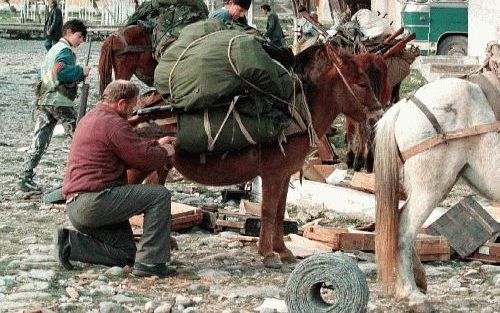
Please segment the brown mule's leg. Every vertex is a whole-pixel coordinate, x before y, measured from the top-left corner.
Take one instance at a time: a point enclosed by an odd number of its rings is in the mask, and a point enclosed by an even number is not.
[[[287,248],[286,248],[283,237],[284,237],[284,218],[286,210],[286,200],[287,196],[290,177],[285,179],[282,185],[281,195],[280,195],[278,204],[277,209],[276,221],[274,230],[273,241],[273,250],[279,254],[280,260],[284,263],[295,263],[296,259],[292,252]]]
[[[282,187],[282,179],[277,175],[273,177],[269,176],[262,176],[262,200],[261,223],[258,248],[259,253],[263,256],[263,262],[266,267],[271,268],[280,268],[282,264],[277,256],[273,253],[273,244],[274,226],[276,222],[277,208]]]

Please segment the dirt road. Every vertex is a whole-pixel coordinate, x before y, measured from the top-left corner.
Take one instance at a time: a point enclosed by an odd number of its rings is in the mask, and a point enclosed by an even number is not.
[[[32,85],[40,62],[45,52],[41,41],[13,41],[0,39],[0,165],[0,192],[0,312],[37,308],[44,312],[152,312],[157,307],[156,312],[189,312],[254,312],[266,298],[285,299],[285,283],[294,266],[286,266],[279,270],[264,269],[254,244],[245,245],[199,229],[176,235],[181,250],[173,252],[174,264],[179,273],[176,277],[162,280],[139,279],[126,273],[122,269],[78,264],[77,270],[69,272],[59,267],[52,257],[52,231],[66,221],[64,207],[41,204],[38,199],[24,199],[25,195],[15,189],[24,153],[30,143],[32,127],[31,111],[34,94]],[[426,264],[430,298],[440,312],[500,312],[500,267],[473,262],[449,261]],[[36,179],[47,190],[61,184],[70,140],[63,135],[55,136],[37,171]],[[358,254],[359,264],[366,273],[370,288],[369,312],[406,312],[407,307],[383,296],[376,282],[373,254]],[[191,204],[209,204],[222,207],[229,205],[220,203],[220,194],[216,192],[185,194],[179,190],[173,193],[173,200]],[[91,87],[89,105],[97,101],[97,77],[95,67],[89,79]],[[95,43],[90,64],[96,66],[99,46]],[[86,55],[86,44],[77,50],[80,65]],[[448,200],[447,206],[455,201]]]

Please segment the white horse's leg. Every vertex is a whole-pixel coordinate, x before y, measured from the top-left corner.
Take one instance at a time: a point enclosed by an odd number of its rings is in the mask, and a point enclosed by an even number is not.
[[[431,308],[426,296],[417,289],[414,277],[412,259],[413,243],[422,225],[429,216],[433,209],[448,193],[456,182],[459,173],[465,162],[459,153],[454,161],[449,158],[450,147],[442,146],[442,147],[423,153],[408,160],[404,166],[405,187],[409,195],[407,201],[401,210],[399,225],[398,246],[398,274],[395,289],[395,296],[400,299],[408,299],[410,305],[418,311],[428,312]],[[447,162],[442,161],[447,156]]]
[[[500,135],[496,133],[489,133],[472,139],[478,142],[474,149],[470,149],[468,163],[463,172],[463,177],[469,184],[473,188],[485,197],[496,201],[500,201],[500,146]]]

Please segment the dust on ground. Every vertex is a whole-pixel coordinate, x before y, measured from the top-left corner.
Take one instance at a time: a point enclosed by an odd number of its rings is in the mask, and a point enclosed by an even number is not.
[[[0,39],[0,160],[1,189],[0,196],[0,311],[19,311],[37,307],[44,312],[119,312],[127,310],[133,312],[168,312],[236,312],[254,312],[266,298],[285,299],[285,284],[295,265],[287,265],[277,271],[262,266],[255,244],[244,244],[226,239],[224,234],[214,235],[197,227],[185,233],[174,233],[181,249],[173,252],[173,264],[179,272],[176,277],[159,280],[142,279],[131,276],[122,269],[78,264],[76,271],[67,271],[57,265],[52,256],[52,235],[56,227],[67,222],[63,206],[46,205],[37,200],[25,199],[25,195],[16,190],[17,176],[20,172],[24,154],[31,140],[32,120],[33,85],[38,67],[45,52],[41,41],[10,40]],[[453,260],[446,262],[431,262],[426,264],[430,298],[439,312],[499,312],[500,286],[500,267],[474,262]],[[48,190],[61,184],[70,141],[65,135],[55,135],[37,170],[36,180]],[[405,304],[395,302],[383,294],[376,283],[374,257],[369,253],[355,253],[356,257],[367,276],[370,289],[368,312],[404,312],[408,310]],[[217,207],[236,207],[237,203],[222,203],[220,193],[209,188],[202,188],[205,192],[191,194],[186,192],[181,183],[167,185],[173,192],[173,200],[193,205],[208,204]],[[97,66],[99,45],[94,44],[90,62],[94,68],[88,80],[91,86],[89,105],[97,102]],[[461,183],[442,204],[448,207],[472,191]],[[84,62],[87,47],[84,43],[77,51],[79,65]]]

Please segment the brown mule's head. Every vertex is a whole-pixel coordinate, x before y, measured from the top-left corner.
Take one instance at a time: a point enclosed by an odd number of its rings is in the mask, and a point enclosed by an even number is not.
[[[341,112],[359,122],[363,122],[369,119],[379,119],[383,113],[381,100],[386,102],[385,96],[380,100],[378,95],[374,92],[370,78],[365,69],[358,60],[359,57],[337,49],[330,45],[326,45],[325,49],[332,66],[331,75],[338,76],[334,81],[336,82],[333,89],[332,97],[342,97],[342,101],[339,102],[342,104]],[[387,70],[377,72],[380,81],[387,81]],[[384,86],[383,95],[386,91]]]

